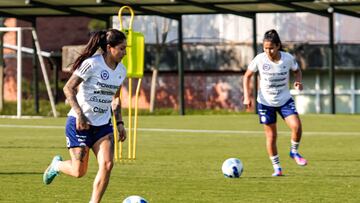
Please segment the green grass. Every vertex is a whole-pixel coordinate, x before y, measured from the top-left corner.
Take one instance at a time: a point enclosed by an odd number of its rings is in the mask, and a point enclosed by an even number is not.
[[[265,139],[256,115],[223,115],[173,116],[140,116],[139,128],[217,130],[217,132],[187,132],[139,130],[137,158],[135,162],[117,163],[114,167],[109,185],[102,202],[120,202],[129,195],[139,195],[154,203],[163,202],[179,202],[183,203],[202,202],[230,203],[235,202],[360,202],[360,130],[360,115],[302,115],[304,135],[300,150],[310,162],[307,167],[299,167],[288,157],[289,137],[287,128],[280,120],[278,144],[281,162],[285,173],[284,177],[271,177],[272,167],[265,150]],[[92,154],[87,175],[79,180],[63,174],[55,179],[51,185],[45,186],[42,182],[42,174],[54,154],[60,154],[65,158],[70,158],[65,145],[64,130],[60,127],[64,126],[65,118],[47,119],[0,119],[0,189],[0,202],[89,202],[92,184],[97,168],[95,159]],[[224,160],[231,157],[239,157],[244,162],[244,171],[240,179],[229,179],[222,176],[221,165]],[[218,130],[251,131],[247,134],[221,132]],[[56,128],[31,128],[27,125],[44,126],[59,126]]]

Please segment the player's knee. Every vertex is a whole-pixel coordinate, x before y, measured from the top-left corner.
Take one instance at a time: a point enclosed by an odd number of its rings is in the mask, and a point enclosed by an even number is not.
[[[293,125],[291,128],[293,132],[297,134],[301,134],[302,132],[302,130],[301,125]]]
[[[106,171],[110,172],[112,170],[113,166],[113,161],[106,161],[102,163],[99,167]]]
[[[78,169],[77,170],[73,170],[72,176],[76,178],[80,178],[84,176],[86,174],[86,170]]]

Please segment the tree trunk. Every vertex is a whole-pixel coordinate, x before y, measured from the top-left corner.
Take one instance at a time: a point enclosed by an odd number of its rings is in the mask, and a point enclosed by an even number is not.
[[[151,113],[154,112],[155,103],[156,89],[156,84],[157,80],[158,70],[157,68],[153,68],[152,71],[151,89],[150,94],[150,108],[149,110]]]
[[[0,111],[4,110],[3,109],[4,103],[4,64],[3,47],[3,32],[1,32],[0,35]],[[3,25],[4,21],[4,18],[0,18],[0,26],[5,26]]]

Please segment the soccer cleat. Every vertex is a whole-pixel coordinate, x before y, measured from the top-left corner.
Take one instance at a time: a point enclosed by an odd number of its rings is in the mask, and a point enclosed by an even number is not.
[[[282,169],[280,168],[276,168],[278,169],[275,169],[274,173],[272,175],[273,177],[282,176],[283,176],[282,171]]]
[[[295,160],[295,161],[298,165],[303,166],[307,165],[307,160],[304,158],[298,153],[294,153],[290,152],[290,154],[289,154],[291,158]]]
[[[45,171],[43,175],[43,181],[45,185],[46,183],[46,185],[50,184],[57,175],[59,175],[59,172],[55,170],[55,168],[54,167],[57,162],[62,161],[62,157],[58,155],[55,155],[51,163]]]

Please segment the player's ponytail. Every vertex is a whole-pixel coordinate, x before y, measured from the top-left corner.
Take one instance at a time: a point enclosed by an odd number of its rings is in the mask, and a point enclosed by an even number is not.
[[[79,68],[82,62],[86,59],[90,57],[95,54],[99,47],[103,48],[101,49],[106,52],[106,31],[96,31],[98,32],[91,33],[91,37],[86,46],[80,55],[75,61],[73,65],[71,70],[72,72]]]
[[[71,70],[72,72],[74,71],[81,66],[81,63],[86,59],[94,55],[96,51],[97,51],[99,47],[103,50],[102,51],[106,53],[107,47],[105,46],[109,45],[112,47],[114,47],[119,44],[126,40],[126,37],[124,33],[118,30],[114,29],[111,29],[107,31],[98,31],[91,34],[91,37],[85,48],[78,58],[75,61],[73,65]]]
[[[263,41],[269,41],[277,45],[280,45],[280,49],[279,50],[283,51],[282,43],[278,34],[276,30],[272,29],[265,32]]]

